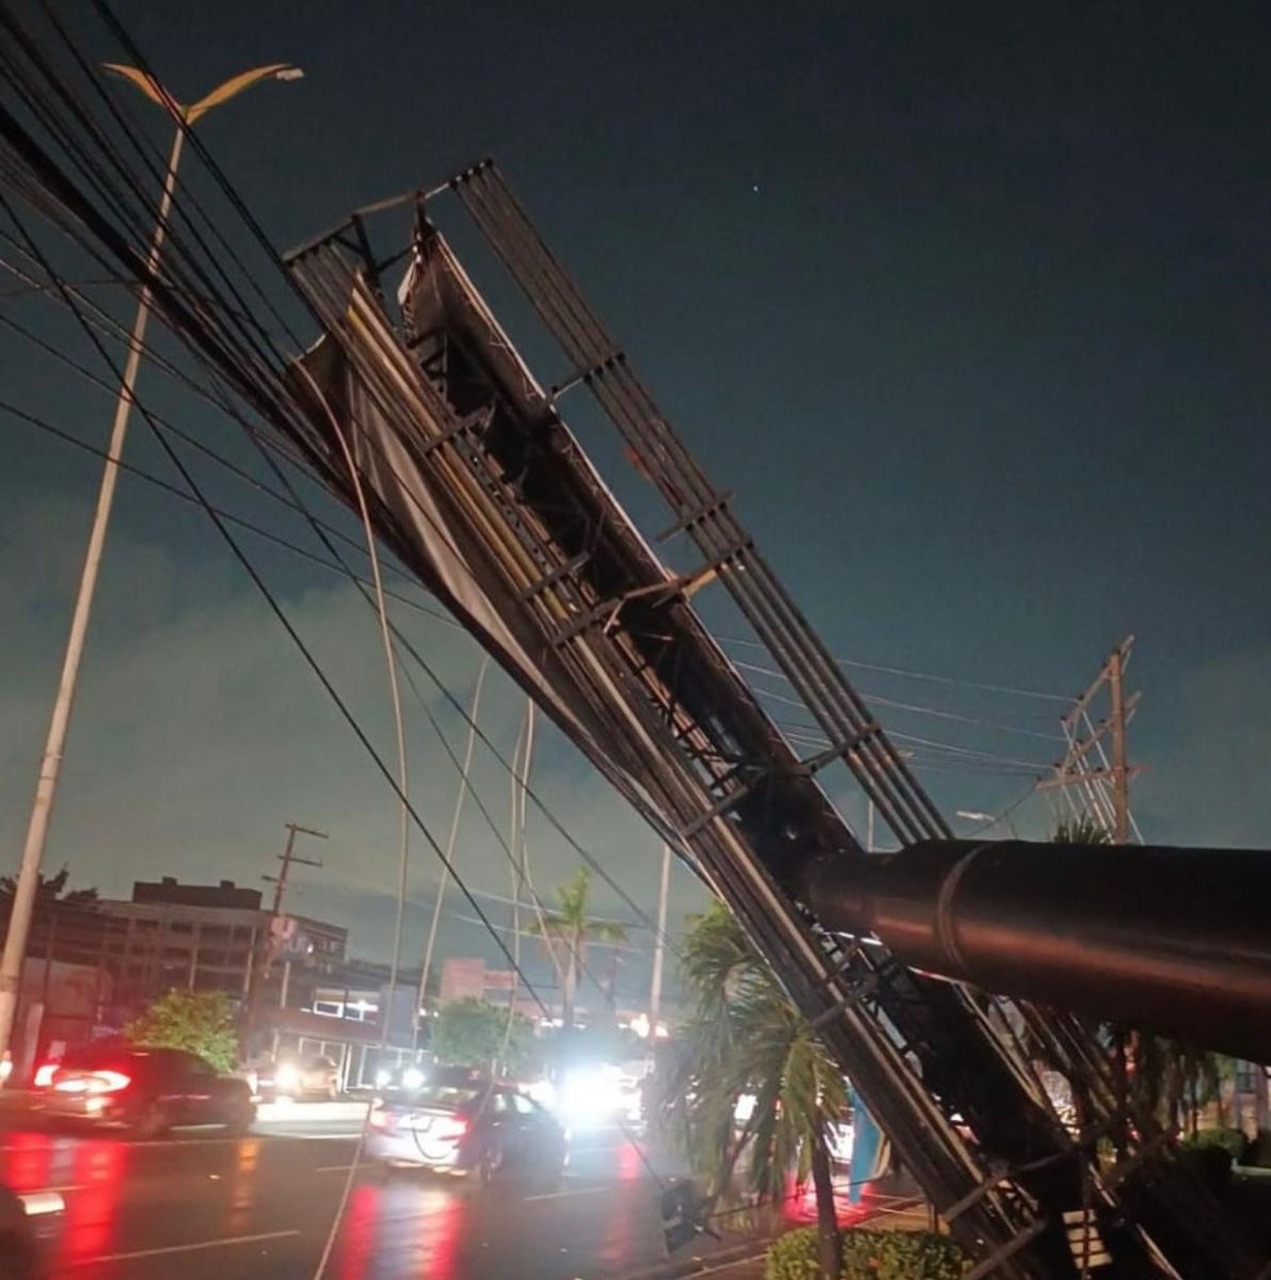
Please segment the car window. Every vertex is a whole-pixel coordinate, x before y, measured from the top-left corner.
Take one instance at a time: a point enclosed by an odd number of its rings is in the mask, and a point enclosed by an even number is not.
[[[481,1091],[477,1088],[465,1087],[454,1087],[442,1085],[426,1085],[410,1095],[410,1101],[413,1105],[424,1106],[435,1106],[459,1109],[468,1107],[478,1099]]]

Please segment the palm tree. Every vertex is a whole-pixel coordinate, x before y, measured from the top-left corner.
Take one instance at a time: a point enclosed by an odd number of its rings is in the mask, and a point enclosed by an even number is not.
[[[560,983],[562,995],[562,1021],[567,1030],[573,1027],[579,973],[585,962],[587,948],[590,943],[602,941],[617,944],[626,941],[626,928],[618,922],[591,918],[588,914],[589,877],[587,868],[579,868],[572,880],[557,890],[558,907],[544,912],[530,926],[530,932],[542,938]]]
[[[697,1173],[707,1178],[710,1204],[730,1195],[740,1167],[757,1206],[781,1203],[791,1171],[803,1182],[811,1176],[816,1195],[821,1266],[826,1278],[838,1277],[842,1251],[833,1196],[828,1129],[846,1103],[846,1085],[841,1071],[822,1046],[734,918],[718,902],[694,921],[681,946],[681,983],[694,1011],[683,1030],[680,1055],[657,1082],[654,1109],[660,1122],[679,1136]],[[742,1098],[754,1104],[738,1112]]]

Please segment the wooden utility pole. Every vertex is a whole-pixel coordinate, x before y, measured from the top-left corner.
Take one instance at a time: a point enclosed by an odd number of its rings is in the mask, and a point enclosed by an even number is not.
[[[1123,680],[1126,646],[1122,645],[1110,656],[1105,667],[1109,686],[1111,707],[1110,712],[1111,731],[1114,829],[1113,843],[1124,844],[1129,842],[1129,783],[1126,753],[1126,722]]]
[[[1063,759],[1054,766],[1054,776],[1038,781],[1038,791],[1059,789],[1066,798],[1071,816],[1079,816],[1079,809],[1102,829],[1113,843],[1130,843],[1133,831],[1128,784],[1141,769],[1128,763],[1126,730],[1137,706],[1139,694],[1125,694],[1124,675],[1134,639],[1130,635],[1108,657],[1094,681],[1060,722],[1069,747]],[[1108,691],[1106,718],[1096,722],[1090,718],[1104,688]]]
[[[293,863],[317,867],[323,867],[321,860],[304,858],[294,852],[297,834],[304,834],[322,839],[328,839],[327,833],[308,828],[296,823],[287,823],[284,828],[289,832],[284,852],[276,856],[281,864],[281,870],[277,876],[265,875],[262,879],[275,885],[271,914],[276,917],[281,913],[289,872]]]

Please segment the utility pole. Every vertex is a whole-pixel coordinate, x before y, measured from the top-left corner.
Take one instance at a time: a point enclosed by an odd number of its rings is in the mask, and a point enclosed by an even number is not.
[[[280,918],[290,870],[293,864],[322,867],[322,861],[303,857],[295,852],[296,835],[303,834],[321,839],[328,839],[328,834],[293,822],[285,824],[288,835],[284,851],[276,856],[281,865],[278,876],[263,875],[262,880],[273,883],[275,887],[270,914],[270,929],[265,948],[265,968],[267,973],[274,958],[277,939],[274,933],[275,922]],[[290,986],[291,962],[289,958],[284,960],[278,1007],[285,1008]],[[255,1019],[254,1014],[257,1003],[255,989],[249,1005],[253,1015],[249,1018],[249,1026],[254,1026]],[[278,1033],[276,1029],[273,1034],[275,1056],[277,1049]]]
[[[1112,840],[1117,844],[1126,844],[1129,839],[1129,791],[1126,752],[1126,724],[1123,682],[1125,654],[1119,647],[1108,659],[1106,668],[1110,694],[1111,710],[1110,714],[1111,730],[1114,827]]]
[[[262,880],[273,883],[275,887],[271,911],[273,918],[280,915],[290,870],[292,863],[322,868],[321,860],[305,858],[294,852],[296,838],[299,833],[322,839],[328,839],[327,833],[308,828],[296,823],[287,823],[284,828],[289,832],[284,852],[276,856],[282,865],[278,876],[263,875]]]
[[[658,1022],[660,1017],[661,994],[668,906],[671,853],[670,844],[664,842],[663,847],[657,923],[653,960],[653,969],[650,994],[649,1033],[651,1043],[656,1039]]]
[[[1038,791],[1059,790],[1068,809],[1059,816],[1088,819],[1104,830],[1112,843],[1127,844],[1136,834],[1130,806],[1129,783],[1141,770],[1127,761],[1127,728],[1138,705],[1139,693],[1126,694],[1123,680],[1135,638],[1128,636],[1106,660],[1095,679],[1060,722],[1068,745],[1065,757],[1054,765],[1054,776],[1038,781]],[[1098,721],[1092,720],[1092,712],[1107,688],[1107,717]]]

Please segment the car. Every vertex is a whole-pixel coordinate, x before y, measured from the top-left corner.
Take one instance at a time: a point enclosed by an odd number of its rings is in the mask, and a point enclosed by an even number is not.
[[[340,1094],[340,1068],[332,1059],[319,1055],[306,1055],[298,1057],[285,1057],[257,1068],[255,1072],[255,1088],[259,1096],[266,1098],[280,1097],[303,1098],[319,1097],[335,1100]]]
[[[507,1176],[525,1176],[548,1186],[561,1176],[568,1156],[565,1130],[546,1110],[509,1083],[497,1082],[478,1074],[441,1071],[415,1091],[377,1099],[371,1109],[365,1148],[368,1156],[384,1168],[414,1167],[469,1178],[481,1186]]]
[[[255,1108],[247,1082],[222,1074],[199,1056],[182,1050],[104,1043],[71,1050],[47,1075],[48,1083],[43,1092],[43,1108],[50,1115],[96,1126],[123,1128],[139,1138],[154,1138],[177,1126],[219,1125],[234,1133],[246,1132],[255,1118]]]

